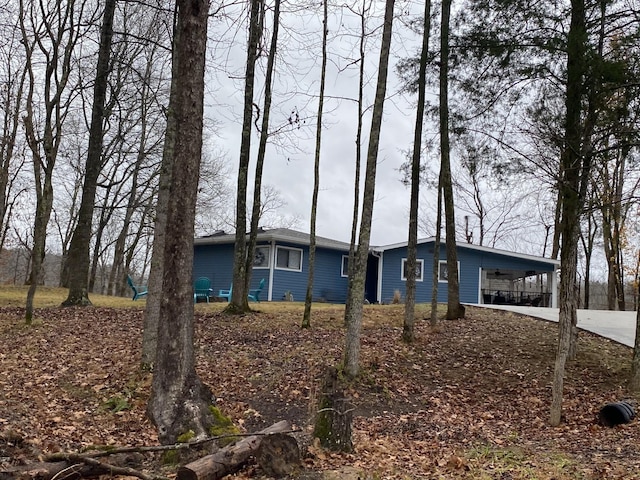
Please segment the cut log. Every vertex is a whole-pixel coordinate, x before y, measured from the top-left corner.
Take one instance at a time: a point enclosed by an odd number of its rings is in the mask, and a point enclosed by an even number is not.
[[[211,455],[203,457],[180,468],[177,473],[177,480],[216,480],[221,478],[240,469],[248,460],[251,455],[255,455],[265,435],[276,433],[281,433],[291,429],[290,425],[288,421],[284,420],[274,424],[255,435],[249,436],[234,444],[224,448]]]
[[[290,475],[297,469],[300,464],[300,450],[297,442],[292,436],[280,433],[276,433],[263,437],[256,455],[256,459],[258,464],[266,475],[277,478]]]

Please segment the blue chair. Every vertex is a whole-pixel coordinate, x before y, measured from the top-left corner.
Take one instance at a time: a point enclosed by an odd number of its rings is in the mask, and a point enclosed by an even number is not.
[[[146,286],[138,286],[134,284],[132,279],[128,274],[127,277],[127,283],[129,287],[133,290],[133,295],[132,300],[134,301],[145,296],[147,296],[148,292]]]
[[[249,290],[248,297],[249,300],[257,302],[260,302],[260,294],[263,289],[265,285],[265,278],[261,279],[261,280],[257,289],[253,289]]]
[[[206,299],[206,302],[209,303],[209,297],[212,295],[213,291],[211,287],[211,282],[209,278],[205,277],[201,277],[196,280],[194,287],[194,303],[197,303],[198,299],[202,298]]]
[[[232,295],[232,289],[233,285],[231,283],[230,289],[226,290],[219,290],[218,297],[222,298],[226,298],[229,303]]]

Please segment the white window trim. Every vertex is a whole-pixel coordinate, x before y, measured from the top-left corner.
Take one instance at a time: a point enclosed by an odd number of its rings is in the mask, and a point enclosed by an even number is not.
[[[298,272],[302,272],[303,258],[303,250],[298,248],[289,247],[281,246],[276,246],[276,249],[274,261],[274,266],[276,270],[294,271]],[[300,267],[296,269],[297,268],[279,267],[277,266],[278,252],[280,249],[292,251],[300,251]]]
[[[416,259],[416,264],[420,264],[421,265],[420,270],[421,274],[420,277],[416,277],[416,282],[423,282],[424,274],[424,260],[422,259]],[[403,258],[401,262],[401,278],[402,282],[407,280],[404,273],[405,271],[405,265],[407,262],[407,258]]]
[[[345,271],[345,259],[347,259],[350,257],[347,255],[342,255],[341,264],[341,277],[348,277],[348,267],[346,273]]]
[[[262,266],[257,266],[253,265],[252,268],[255,269],[268,269],[270,268],[271,258],[271,247],[268,245],[257,245],[255,248],[256,253],[259,249],[267,250],[267,253],[265,257],[266,259],[267,264]]]
[[[442,264],[446,264],[448,260],[444,259],[446,260],[439,260],[438,271],[438,282],[441,283],[448,283],[448,279],[443,281],[440,277],[440,265]],[[458,283],[460,280],[460,261],[457,261],[457,263]]]

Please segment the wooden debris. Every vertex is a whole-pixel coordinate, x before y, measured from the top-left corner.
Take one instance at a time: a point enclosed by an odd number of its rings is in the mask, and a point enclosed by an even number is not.
[[[274,424],[252,436],[246,437],[234,444],[221,449],[214,454],[203,457],[180,468],[177,473],[177,480],[216,480],[221,478],[240,469],[248,460],[251,455],[255,455],[266,435],[270,434],[281,433],[291,429],[289,422],[284,420]]]

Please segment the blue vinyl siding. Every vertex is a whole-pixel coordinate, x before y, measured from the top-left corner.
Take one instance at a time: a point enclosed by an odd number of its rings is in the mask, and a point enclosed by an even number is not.
[[[346,299],[347,279],[341,276],[341,268],[342,256],[345,252],[320,248],[316,248],[316,253],[313,290],[313,301],[324,301],[338,303],[343,303]],[[307,287],[309,262],[309,247],[290,244],[278,243],[279,247],[301,248],[303,252],[302,272],[294,271],[275,269],[274,274],[272,298],[275,301],[283,300],[286,291],[291,291],[295,301],[304,301]]]
[[[198,245],[194,246],[194,263],[193,278],[194,280],[200,277],[208,277],[211,281],[213,292],[215,296],[220,290],[228,290],[231,286],[233,275],[233,269],[234,247],[233,243],[223,245]],[[258,279],[255,286],[250,288],[257,288]]]
[[[553,271],[553,264],[520,258],[489,252],[484,252],[467,248],[462,245],[457,245],[457,254],[459,265],[459,282],[460,302],[465,303],[479,303],[479,295],[480,268],[487,269],[511,269],[534,270],[541,272]],[[390,302],[393,298],[395,290],[399,290],[404,300],[406,294],[406,281],[402,280],[402,259],[407,257],[407,250],[405,246],[383,251],[381,302],[386,303]],[[416,282],[416,302],[422,303],[431,301],[432,292],[433,250],[433,242],[417,245],[417,258],[424,261],[423,282]],[[438,289],[438,302],[447,302],[447,282],[439,282]],[[446,260],[446,250],[443,244],[438,252],[440,260]]]
[[[395,290],[399,290],[404,300],[406,293],[406,281],[402,280],[402,259],[407,257],[407,251],[406,247],[398,247],[400,248],[384,251],[382,257],[382,282],[381,297],[379,300],[383,303],[389,303],[393,298]],[[417,248],[417,259],[423,259],[423,282],[416,282],[416,303],[424,303],[430,301],[432,293],[432,272],[433,264],[432,260],[433,254],[432,246],[428,251],[428,245],[424,244],[419,244]],[[442,301],[442,293],[439,289],[438,296],[438,300]],[[443,297],[446,301],[446,290]],[[441,258],[445,258],[441,250]]]
[[[314,301],[323,301],[335,303],[342,303],[346,302],[347,278],[341,276],[341,268],[342,256],[349,252],[321,248],[316,248],[316,264],[314,276],[313,297]],[[214,294],[223,289],[229,289],[232,282],[234,250],[234,244],[218,244],[214,245],[194,245],[194,264],[193,279],[204,276],[211,280]],[[307,287],[309,258],[309,247],[285,243],[279,243],[275,246],[298,249],[302,250],[302,271],[287,270],[275,268],[273,274],[272,301],[278,301],[284,300],[285,292],[290,291],[296,301],[304,301]],[[250,288],[257,288],[261,279],[265,278],[265,286],[262,293],[261,298],[268,299],[270,269],[266,268],[254,268],[252,273],[251,284]],[[269,246],[261,243],[257,246]],[[273,262],[273,250],[271,253]]]
[[[341,276],[342,258],[347,252],[318,248],[316,251],[313,292],[314,301],[324,301],[332,303],[345,303],[347,290],[347,278]]]

